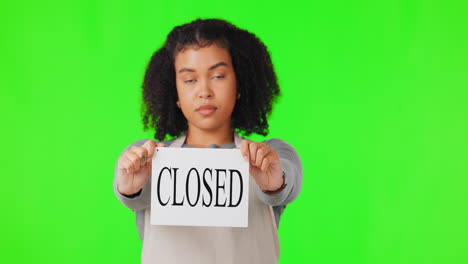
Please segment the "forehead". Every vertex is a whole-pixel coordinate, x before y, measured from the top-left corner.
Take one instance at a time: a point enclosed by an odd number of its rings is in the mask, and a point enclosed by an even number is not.
[[[229,65],[231,65],[231,57],[228,51],[224,48],[216,44],[212,44],[204,47],[188,47],[182,50],[176,54],[174,61],[176,71],[182,68],[190,68],[196,70],[206,70],[211,66],[215,64],[220,62],[224,62]]]

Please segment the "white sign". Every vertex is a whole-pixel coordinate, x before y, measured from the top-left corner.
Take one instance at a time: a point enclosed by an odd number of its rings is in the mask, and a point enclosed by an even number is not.
[[[158,225],[205,226],[247,227],[248,223],[249,163],[243,159],[239,149],[182,148],[158,147],[152,161],[151,219],[151,224]]]

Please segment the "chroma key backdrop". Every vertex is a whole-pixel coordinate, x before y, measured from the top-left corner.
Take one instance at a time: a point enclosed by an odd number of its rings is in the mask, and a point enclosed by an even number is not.
[[[112,182],[117,159],[126,146],[139,139],[153,138],[153,131],[143,131],[140,112],[143,74],[150,57],[173,27],[200,18],[222,18],[255,33],[269,48],[281,88],[281,94],[270,117],[270,133],[267,137],[251,136],[252,141],[276,137],[287,141],[298,151],[304,167],[304,179],[300,197],[286,208],[280,222],[279,235],[281,250],[280,263],[414,264],[425,263],[468,263],[468,2],[460,0],[302,1],[111,1],[97,0],[63,1],[7,1],[0,5],[0,30],[1,187],[1,263],[139,263],[141,248],[133,213],[122,205],[113,194]]]

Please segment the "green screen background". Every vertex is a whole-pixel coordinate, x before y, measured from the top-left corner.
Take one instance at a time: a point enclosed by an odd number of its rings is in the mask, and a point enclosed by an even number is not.
[[[384,0],[380,1],[204,1],[7,1],[0,4],[1,102],[1,235],[1,263],[138,263],[141,249],[133,213],[118,202],[113,193],[112,186],[114,166],[122,150],[134,140],[153,137],[151,131],[143,131],[140,114],[142,77],[150,57],[173,27],[197,18],[223,18],[258,35],[269,48],[283,93],[270,118],[270,133],[267,138],[278,137],[290,143],[299,152],[304,168],[304,180],[300,197],[287,207],[280,224],[281,263],[468,263],[468,157],[467,153],[468,23],[468,4],[463,1]]]

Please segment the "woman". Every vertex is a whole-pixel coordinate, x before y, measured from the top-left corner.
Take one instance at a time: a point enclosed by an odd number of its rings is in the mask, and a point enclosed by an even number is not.
[[[263,142],[253,142],[241,138],[237,133],[266,135],[268,131],[267,114],[271,111],[272,103],[280,92],[269,54],[264,44],[253,34],[222,20],[215,19],[199,20],[176,27],[169,34],[163,46],[153,55],[146,71],[143,86],[144,112],[143,121],[145,128],[155,127],[158,143],[152,140],[139,140],[127,147],[118,160],[114,185],[115,193],[121,202],[136,213],[138,230],[143,241],[142,263],[276,263],[279,255],[277,228],[280,216],[286,205],[297,197],[302,183],[302,168],[298,155],[290,145],[279,139],[270,139]],[[149,220],[150,211],[152,158],[156,148],[161,146],[180,147],[199,147],[240,148],[241,153],[250,164],[249,223],[247,228],[210,227],[152,226]],[[177,137],[167,141],[162,141],[168,136]]]

